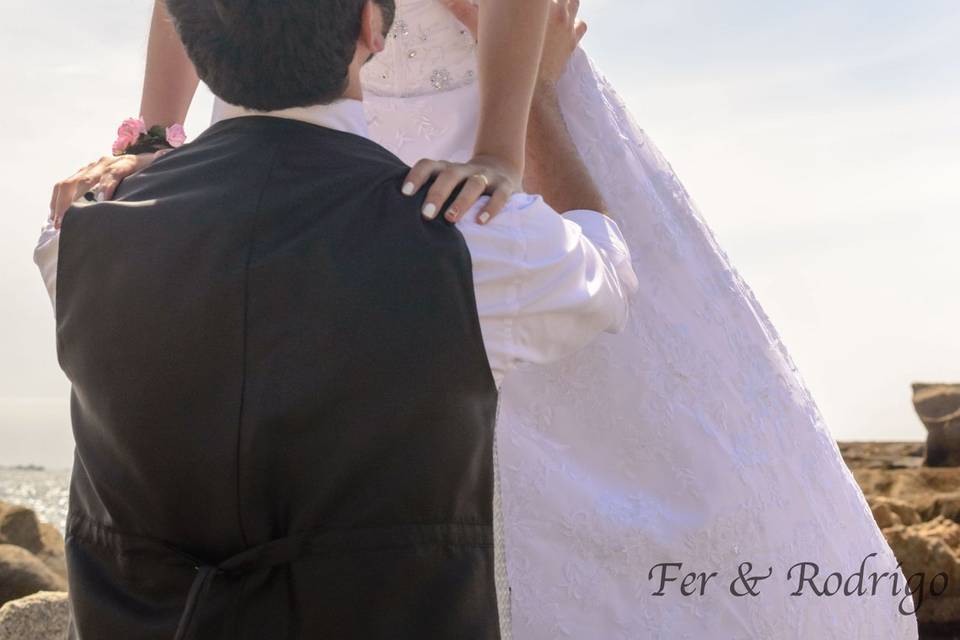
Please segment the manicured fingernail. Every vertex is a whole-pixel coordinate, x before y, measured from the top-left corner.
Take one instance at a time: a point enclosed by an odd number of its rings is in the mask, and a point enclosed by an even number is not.
[[[478,221],[482,224],[483,224],[487,223],[490,219],[490,215],[488,212],[484,211],[485,212],[480,213],[478,217]]]
[[[411,182],[406,182],[402,188],[402,194],[409,196],[414,194],[415,188],[414,184]]]
[[[446,217],[450,222],[456,222],[459,217],[459,213],[456,209],[452,208],[447,210]]]
[[[430,219],[434,219],[437,213],[437,209],[435,205],[431,203],[427,203],[422,210],[422,214],[425,218]]]
[[[105,193],[102,191],[98,191],[95,196],[96,201],[99,202],[103,202],[105,199]]]

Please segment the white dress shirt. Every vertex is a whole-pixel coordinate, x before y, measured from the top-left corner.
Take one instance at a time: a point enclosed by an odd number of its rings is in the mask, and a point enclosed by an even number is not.
[[[538,196],[517,193],[499,215],[484,226],[475,220],[487,200],[485,196],[456,224],[471,254],[476,301],[483,339],[494,380],[499,388],[507,372],[523,363],[542,364],[558,360],[582,348],[602,332],[620,332],[627,321],[627,297],[638,285],[625,241],[614,221],[596,211],[578,210],[559,215]],[[369,137],[363,103],[346,99],[331,104],[269,112],[253,112],[228,105],[219,106],[215,120],[252,115],[282,117]],[[43,229],[34,256],[54,306],[56,302],[56,281],[59,233],[50,223]]]

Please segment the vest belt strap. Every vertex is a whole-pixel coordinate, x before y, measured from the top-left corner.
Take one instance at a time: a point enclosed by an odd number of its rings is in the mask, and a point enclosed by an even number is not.
[[[174,640],[189,640],[196,612],[200,607],[216,576],[220,574],[235,576],[271,568],[292,562],[313,552],[325,538],[329,536],[329,532],[308,532],[270,541],[262,545],[245,550],[215,565],[203,564],[196,566],[197,572],[189,590],[185,607],[178,624]]]
[[[122,533],[79,515],[73,515],[68,525],[71,534],[110,547],[121,547],[146,545],[163,548],[190,561],[196,570],[173,640],[194,640],[195,620],[217,576],[238,577],[288,564],[308,556],[324,553],[402,548],[421,545],[443,545],[492,547],[494,542],[492,526],[486,524],[466,523],[391,525],[386,526],[328,529],[307,531],[276,539],[244,550],[219,562],[205,562],[164,541],[142,536]]]

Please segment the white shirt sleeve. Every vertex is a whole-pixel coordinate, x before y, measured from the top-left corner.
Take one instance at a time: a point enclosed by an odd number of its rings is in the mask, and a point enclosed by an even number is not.
[[[631,265],[628,248],[615,222],[595,211],[574,211],[561,216],[538,196],[517,194],[494,220],[486,225],[478,225],[473,214],[485,204],[484,198],[457,223],[471,253],[478,311],[489,362],[498,385],[508,371],[524,363],[544,364],[558,360],[579,350],[604,332],[618,333],[625,327],[628,314],[627,296],[640,286]]]
[[[56,309],[56,284],[60,231],[56,229],[52,221],[48,221],[42,229],[41,234],[34,252],[34,262],[39,267],[41,275],[48,292],[52,305]]]

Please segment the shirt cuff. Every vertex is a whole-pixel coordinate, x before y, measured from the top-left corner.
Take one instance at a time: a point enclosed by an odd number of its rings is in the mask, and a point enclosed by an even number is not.
[[[611,260],[624,291],[628,294],[632,294],[639,290],[640,286],[638,278],[633,268],[629,248],[617,224],[610,217],[591,210],[574,210],[561,214],[564,218],[577,224],[588,239]]]
[[[56,285],[60,230],[55,228],[53,221],[48,221],[42,229],[41,234],[34,252],[34,262],[38,266],[52,304],[55,310],[56,300]]]

